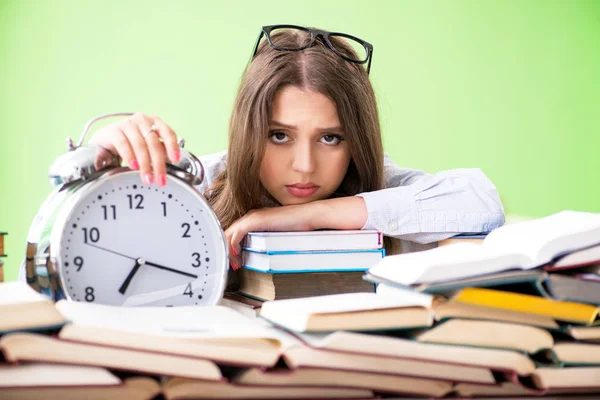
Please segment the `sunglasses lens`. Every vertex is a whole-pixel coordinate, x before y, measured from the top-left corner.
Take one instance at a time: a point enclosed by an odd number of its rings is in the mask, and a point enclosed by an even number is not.
[[[363,44],[351,38],[336,34],[330,34],[329,39],[333,47],[341,54],[345,56],[350,59],[354,60],[358,62],[366,62],[368,57],[367,50]]]
[[[271,43],[275,46],[283,50],[292,50],[304,48],[311,42],[311,36],[308,30],[297,28],[276,28],[271,30],[270,35]],[[293,33],[293,35],[282,35],[284,32]]]

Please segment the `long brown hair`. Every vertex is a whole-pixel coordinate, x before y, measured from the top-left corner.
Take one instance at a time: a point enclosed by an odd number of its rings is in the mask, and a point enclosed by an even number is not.
[[[278,90],[288,85],[325,94],[336,104],[339,119],[351,153],[351,161],[345,177],[333,196],[351,196],[359,193],[377,190],[383,188],[383,153],[379,119],[375,96],[367,73],[362,65],[348,62],[328,48],[318,39],[312,47],[300,51],[280,51],[273,49],[264,39],[254,59],[248,65],[242,78],[230,121],[229,132],[229,146],[225,170],[217,176],[213,185],[205,193],[225,230],[236,220],[252,209],[264,207],[263,200],[268,195],[260,183],[259,172],[268,137],[268,130],[273,98]],[[280,30],[270,35],[281,47],[292,48],[297,47],[307,39],[303,34],[288,30]],[[330,37],[337,49],[343,49],[349,54],[355,54],[353,49],[344,42]]]

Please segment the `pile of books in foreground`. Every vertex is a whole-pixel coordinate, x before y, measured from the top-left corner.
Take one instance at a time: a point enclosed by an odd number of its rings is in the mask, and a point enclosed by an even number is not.
[[[510,398],[550,397],[555,398],[597,398],[600,394],[600,327],[596,327],[600,289],[600,215],[564,212],[546,218],[505,226],[489,234],[482,244],[454,244],[419,253],[385,257],[364,275],[370,282],[380,282],[377,293],[350,293],[263,302],[258,318],[249,307],[236,311],[228,307],[128,308],[61,301],[53,303],[22,283],[0,283],[0,349],[5,360],[0,366],[0,398],[108,398],[141,399],[242,398],[246,399],[305,398]]]

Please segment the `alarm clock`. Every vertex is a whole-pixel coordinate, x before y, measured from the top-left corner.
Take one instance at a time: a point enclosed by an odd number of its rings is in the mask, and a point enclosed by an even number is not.
[[[56,160],[50,168],[50,180],[56,187],[42,204],[30,228],[27,239],[26,257],[22,266],[29,286],[58,300],[62,299],[122,306],[142,306],[216,305],[221,299],[226,285],[227,269],[229,264],[227,247],[220,222],[204,197],[195,187],[202,182],[204,175],[202,164],[193,154],[184,149],[184,142],[180,139],[181,161],[176,164],[167,164],[167,184],[163,187],[145,185],[139,177],[139,172],[121,166],[121,159],[100,146],[83,146],[86,134],[93,123],[103,118],[132,115],[132,113],[118,113],[104,115],[87,122],[77,146],[68,138],[68,151]]]

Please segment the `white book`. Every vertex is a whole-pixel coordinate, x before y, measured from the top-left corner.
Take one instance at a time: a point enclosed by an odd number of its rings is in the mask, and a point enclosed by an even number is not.
[[[379,281],[407,285],[442,282],[516,269],[526,270],[542,266],[563,255],[595,245],[600,244],[600,214],[570,211],[564,211],[547,217],[503,226],[488,234],[482,244],[466,243],[453,244],[421,252],[390,256],[386,257],[369,270],[369,275]]]
[[[327,272],[350,271],[365,271],[379,262],[385,254],[384,248],[377,250],[336,251],[310,252],[257,252],[246,250],[242,252],[243,267],[249,269],[269,273]]]
[[[384,296],[373,293],[348,293],[292,299],[269,301],[263,303],[259,315],[277,325],[296,332],[348,330],[375,330],[430,326],[433,321],[432,313],[428,311],[434,296],[419,293],[413,294],[407,291],[406,296]],[[415,312],[411,309],[420,309]]]
[[[252,232],[248,233],[244,240],[243,247],[257,251],[318,251],[337,250],[341,249],[348,250],[357,250],[378,249],[383,247],[383,236],[380,232],[373,230],[320,230],[318,231],[284,232]]]

